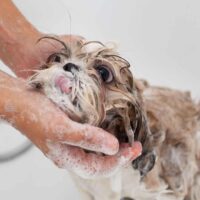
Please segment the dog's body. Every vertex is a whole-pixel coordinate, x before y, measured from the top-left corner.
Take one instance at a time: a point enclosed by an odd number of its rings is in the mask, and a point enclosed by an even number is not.
[[[198,149],[200,144],[200,106],[192,101],[190,94],[164,88],[153,87],[144,81],[134,79],[128,69],[128,62],[122,58],[113,50],[108,48],[100,43],[100,47],[89,52],[86,47],[89,43],[82,44],[78,43],[74,45],[70,44],[71,49],[59,40],[65,46],[64,50],[51,56],[47,64],[44,69],[36,73],[29,81],[32,86],[41,90],[74,120],[84,123],[88,123],[99,126],[113,134],[118,138],[120,144],[125,143],[131,145],[133,140],[139,140],[143,146],[143,153],[139,158],[114,173],[111,172],[105,176],[88,179],[82,174],[76,174],[72,173],[72,175],[83,192],[83,196],[88,200],[117,200],[121,199],[148,200],[200,200],[200,149]],[[51,39],[58,40],[51,37],[45,37]],[[61,59],[58,55],[64,57]]]
[[[179,91],[162,88],[152,87],[142,81],[138,81],[138,83],[141,87],[141,91],[144,101],[144,105],[147,113],[149,125],[156,144],[155,149],[157,157],[157,160],[152,170],[145,175],[142,179],[138,170],[134,170],[131,164],[111,177],[97,180],[85,180],[76,175],[73,175],[79,188],[81,188],[84,193],[84,197],[89,200],[118,200],[125,196],[135,200],[200,200],[200,148],[200,107],[193,102],[188,92],[183,93]]]

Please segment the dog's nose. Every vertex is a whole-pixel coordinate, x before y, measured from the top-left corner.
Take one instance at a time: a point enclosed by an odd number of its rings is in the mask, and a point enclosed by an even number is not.
[[[66,72],[67,71],[72,72],[73,69],[78,70],[79,67],[76,65],[72,63],[68,63],[64,65],[63,68]]]

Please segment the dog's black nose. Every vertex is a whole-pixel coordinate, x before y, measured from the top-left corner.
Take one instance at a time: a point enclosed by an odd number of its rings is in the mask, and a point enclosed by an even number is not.
[[[64,65],[63,68],[66,72],[67,71],[71,72],[73,69],[78,70],[79,67],[76,65],[72,63],[68,63]]]

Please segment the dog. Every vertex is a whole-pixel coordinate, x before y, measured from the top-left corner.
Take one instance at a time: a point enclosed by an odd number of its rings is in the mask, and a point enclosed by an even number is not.
[[[120,56],[116,50],[97,41],[82,42],[78,41],[69,44],[64,42],[53,36],[45,36],[39,40],[54,40],[60,43],[64,47],[61,51],[50,55],[45,64],[29,78],[28,83],[33,89],[43,93],[56,104],[72,119],[81,123],[88,123],[102,128],[114,135],[118,140],[120,144],[125,143],[131,145],[133,141],[140,141],[143,148],[142,154],[135,160],[127,166],[122,168],[110,176],[90,179],[72,173],[73,178],[82,192],[83,198],[87,200],[181,200],[200,200],[200,105],[192,100],[190,93],[161,87],[154,87],[144,80],[137,79],[131,74],[129,62]]]

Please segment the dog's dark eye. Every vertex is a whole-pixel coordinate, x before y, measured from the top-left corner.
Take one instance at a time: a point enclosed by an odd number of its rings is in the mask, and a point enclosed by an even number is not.
[[[57,55],[56,54],[52,60],[53,62],[57,62],[60,63],[61,61],[61,57]]]
[[[100,75],[103,81],[107,83],[108,83],[112,82],[113,78],[113,75],[110,69],[105,65],[100,65],[96,67],[96,69]]]

